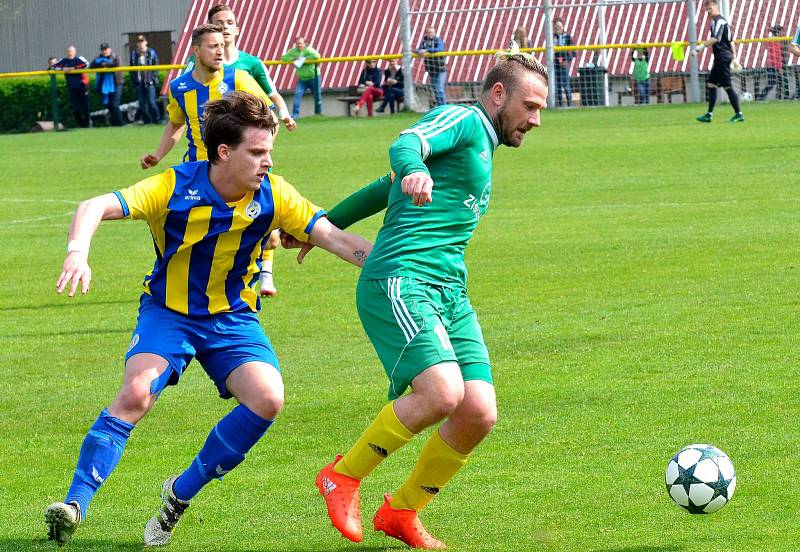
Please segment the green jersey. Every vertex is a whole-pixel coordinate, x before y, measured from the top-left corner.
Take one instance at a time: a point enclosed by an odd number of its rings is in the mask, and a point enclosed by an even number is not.
[[[233,63],[225,64],[225,68],[233,68],[245,71],[251,75],[268,96],[275,92],[275,86],[266,69],[262,61],[257,57],[242,51],[238,51],[238,57]],[[189,73],[194,69],[195,63],[194,55],[192,53],[182,73],[183,74]]]
[[[464,250],[490,200],[493,154],[499,143],[497,132],[484,109],[479,104],[474,106],[446,105],[433,109],[412,127],[402,132],[390,149],[391,167],[396,176],[389,191],[388,204],[383,226],[379,232],[373,249],[362,270],[361,280],[407,276],[434,284],[465,287],[467,274],[464,258]],[[433,181],[432,203],[422,206],[414,206],[409,196],[403,194],[400,183],[407,174],[420,171],[428,173]]]

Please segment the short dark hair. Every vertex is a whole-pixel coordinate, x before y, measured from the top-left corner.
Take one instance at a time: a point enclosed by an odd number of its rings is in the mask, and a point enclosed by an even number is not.
[[[233,149],[243,141],[244,130],[253,127],[267,130],[275,134],[277,127],[277,121],[265,101],[261,98],[242,91],[235,91],[217,100],[208,101],[204,108],[203,124],[204,128],[204,141],[206,145],[208,159],[212,164],[219,160],[218,147],[224,143]]]
[[[207,23],[197,27],[192,31],[191,40],[191,46],[197,46],[201,41],[203,36],[207,34],[216,33],[222,33],[223,31],[221,26],[214,24]]]
[[[717,5],[719,8],[719,4],[718,0],[705,0],[703,4],[705,8],[705,6],[707,6],[711,4]]]
[[[540,76],[544,79],[545,83],[549,82],[548,72],[546,67],[530,55],[524,54],[511,54],[500,60],[489,72],[484,80],[482,88],[482,93],[488,92],[497,82],[502,83],[505,89],[509,92],[513,91],[519,83],[519,79],[518,74],[520,70],[524,70],[532,72]]]
[[[210,22],[212,21],[212,17],[218,13],[224,11],[229,11],[235,15],[233,11],[228,5],[224,4],[217,4],[208,9],[207,16],[207,21]]]

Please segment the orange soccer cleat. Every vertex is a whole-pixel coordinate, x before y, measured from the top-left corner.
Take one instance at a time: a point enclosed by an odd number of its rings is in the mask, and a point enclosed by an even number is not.
[[[342,455],[337,455],[333,462],[323,468],[316,477],[316,485],[325,501],[329,517],[333,525],[346,538],[354,542],[361,542],[363,537],[360,507],[360,499],[359,492],[360,480],[335,472],[334,467],[341,459]]]
[[[390,504],[391,495],[386,493],[384,503],[375,514],[373,521],[375,531],[382,531],[387,535],[403,542],[413,548],[426,549],[445,549],[446,545],[431,535],[422,524],[415,510],[393,509]]]

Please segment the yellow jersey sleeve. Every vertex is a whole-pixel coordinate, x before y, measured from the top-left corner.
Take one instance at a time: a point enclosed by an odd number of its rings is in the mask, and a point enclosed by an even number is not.
[[[282,229],[301,241],[308,241],[309,235],[318,219],[327,214],[324,210],[307,200],[290,184],[281,177],[276,175],[270,175],[275,211],[275,219],[272,227]]]
[[[170,168],[163,173],[149,177],[129,187],[115,193],[119,199],[123,209],[123,213],[126,218],[149,221],[156,220],[164,216],[167,211],[168,204],[174,190],[176,180],[174,170]]]
[[[235,72],[235,89],[246,92],[263,99],[266,102],[268,106],[272,105],[272,101],[270,99],[261,87],[250,74],[245,71],[237,69]]]
[[[171,89],[168,90],[168,99],[167,110],[170,122],[177,126],[181,126],[185,124],[186,120],[185,114],[178,103],[173,96]]]

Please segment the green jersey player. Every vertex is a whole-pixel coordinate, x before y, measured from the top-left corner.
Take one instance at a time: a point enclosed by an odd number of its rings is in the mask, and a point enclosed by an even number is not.
[[[491,198],[493,153],[500,144],[518,148],[526,132],[539,125],[548,90],[547,69],[528,55],[508,54],[487,75],[479,103],[474,106],[446,105],[434,109],[401,135],[389,149],[392,172],[352,195],[329,212],[332,223],[342,227],[386,207],[384,223],[360,276],[356,296],[359,317],[389,377],[389,402],[348,452],[318,472],[316,482],[334,526],[349,540],[359,542],[362,534],[358,488],[361,481],[386,457],[427,427],[444,420],[423,447],[416,466],[394,496],[388,495],[374,517],[374,528],[417,548],[443,548],[443,544],[427,532],[416,515],[465,464],[469,455],[496,423],[496,404],[489,357],[475,313],[467,296],[464,250]]]

